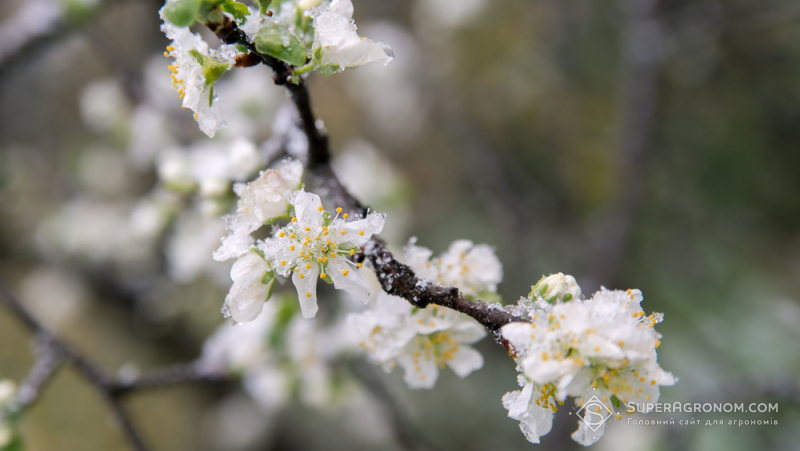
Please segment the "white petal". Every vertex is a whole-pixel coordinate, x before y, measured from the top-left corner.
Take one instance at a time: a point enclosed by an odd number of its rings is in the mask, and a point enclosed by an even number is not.
[[[601,438],[604,433],[605,429],[605,425],[600,426],[597,431],[593,431],[583,421],[579,421],[579,427],[571,436],[576,442],[582,445],[587,446],[591,445],[596,442]]]
[[[318,310],[316,289],[319,276],[319,269],[317,265],[311,265],[311,269],[301,268],[301,272],[294,272],[292,276],[292,280],[297,290],[301,308],[302,314],[304,318],[314,318]],[[302,273],[303,277],[299,277]]]
[[[319,196],[315,194],[306,192],[301,190],[302,191],[297,192],[293,203],[295,211],[295,215],[297,218],[299,223],[308,225],[312,227],[322,226],[322,212],[320,211],[321,203]]]
[[[482,367],[484,363],[484,360],[481,354],[473,348],[469,346],[461,345],[457,351],[454,354],[451,360],[447,361],[447,364],[459,377],[464,378],[472,372]]]
[[[352,295],[365,304],[369,301],[369,295],[370,291],[368,286],[364,280],[359,276],[358,271],[351,269],[345,258],[341,256],[328,259],[327,271],[333,282],[336,289],[344,290]]]
[[[357,246],[362,246],[370,239],[373,234],[377,234],[382,231],[384,224],[386,215],[382,213],[371,213],[365,218],[349,222],[345,222],[337,224],[338,229],[345,231],[345,235],[335,234],[337,242],[347,242]]]
[[[261,312],[263,308],[263,304],[267,299],[267,295],[274,280],[273,278],[268,284],[262,284],[259,282],[249,286],[243,286],[236,284],[232,286],[225,300],[225,307],[235,322],[246,322],[253,321]]]
[[[438,378],[438,368],[434,359],[430,351],[430,347],[426,348],[421,348],[413,343],[406,346],[404,354],[398,361],[399,365],[404,368],[404,379],[411,389],[428,389],[433,388]],[[418,357],[413,357],[413,352],[418,352],[422,355]]]

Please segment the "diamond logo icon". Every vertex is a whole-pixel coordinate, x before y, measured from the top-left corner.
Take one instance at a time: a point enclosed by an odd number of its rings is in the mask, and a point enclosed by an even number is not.
[[[607,420],[613,415],[613,411],[595,395],[592,395],[581,407],[575,414],[594,432],[604,425]]]

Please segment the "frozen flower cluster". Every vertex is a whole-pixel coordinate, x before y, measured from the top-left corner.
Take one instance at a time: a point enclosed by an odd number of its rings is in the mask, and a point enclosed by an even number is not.
[[[445,253],[434,259],[432,251],[426,248],[414,245],[415,241],[413,238],[406,250],[405,255],[408,263],[415,271],[417,277],[445,286],[451,286],[459,288],[464,295],[475,297],[485,293],[494,293],[498,283],[503,279],[502,266],[491,247],[485,244],[476,245],[468,240],[458,240],[453,242]]]
[[[661,335],[654,330],[654,325],[662,320],[663,315],[655,312],[647,317],[641,307],[642,295],[639,290],[613,291],[603,288],[589,300],[580,299],[580,289],[571,277],[558,274],[543,279],[536,285],[527,301],[533,308],[529,310],[530,322],[517,322],[505,325],[501,330],[503,338],[509,342],[517,362],[522,390],[509,393],[504,396],[503,403],[510,417],[520,421],[520,426],[529,441],[538,444],[540,436],[546,434],[551,428],[553,414],[569,395],[579,398],[590,392],[598,397],[619,419],[618,407],[632,401],[657,402],[659,395],[659,386],[675,384],[676,379],[658,366],[656,349],[660,344]],[[592,431],[585,422],[579,422],[579,428],[572,436],[579,444],[590,445],[601,437],[605,429]]]
[[[434,305],[421,309],[414,307],[402,298],[380,293],[375,308],[361,313],[351,315],[348,320],[360,345],[375,362],[381,364],[388,372],[399,364],[404,370],[405,380],[411,388],[432,388],[437,380],[440,369],[449,366],[459,377],[464,377],[483,366],[483,357],[471,345],[486,336],[485,328],[465,314]],[[456,286],[465,293],[494,292],[502,277],[502,268],[492,249],[485,245],[476,245],[466,239],[453,242],[448,250],[437,259],[431,259],[433,251],[415,245],[413,240],[406,248],[406,260],[419,277],[429,278],[431,281]]]
[[[354,263],[349,258],[375,234],[383,229],[385,214],[371,212],[365,217],[356,217],[348,221],[350,215],[337,208],[335,217],[323,209],[318,195],[298,189],[303,168],[297,162],[285,161],[276,170],[266,171],[255,181],[237,187],[236,192],[240,197],[235,214],[226,218],[229,233],[222,241],[222,245],[214,254],[214,258],[221,261],[236,257],[231,274],[234,284],[225,301],[224,312],[238,322],[254,320],[260,311],[260,304],[267,300],[274,277],[291,278],[297,289],[303,316],[313,318],[318,310],[316,291],[317,282],[319,278],[367,303],[370,289],[357,273],[362,263]],[[290,219],[286,225],[275,229],[268,239],[256,241],[250,234],[263,225],[280,219]]]

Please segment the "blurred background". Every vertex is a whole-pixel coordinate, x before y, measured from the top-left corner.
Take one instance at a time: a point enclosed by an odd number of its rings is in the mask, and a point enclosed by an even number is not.
[[[336,169],[350,189],[389,218],[384,236],[398,250],[412,235],[437,254],[459,237],[494,246],[505,270],[499,292],[505,303],[515,303],[543,274],[573,273],[587,296],[600,287],[642,289],[645,311],[665,312],[659,363],[681,379],[676,386],[662,388],[662,402],[778,402],[781,410],[767,414],[652,414],[646,418],[779,420],[770,426],[634,426],[613,422],[595,450],[790,450],[800,443],[800,142],[800,5],[790,0],[622,0],[618,1],[354,0],[359,34],[391,44],[397,58],[386,67],[369,65],[326,78],[313,74],[309,80],[314,108],[330,134]],[[224,322],[219,310],[229,286],[229,266],[209,258],[225,231],[220,217],[232,201],[199,182],[214,160],[186,162],[240,136],[253,140],[263,158],[285,143],[279,119],[286,95],[263,66],[226,74],[217,90],[228,103],[228,126],[212,141],[202,134],[171,88],[157,12],[162,3],[154,0],[6,0],[0,10],[0,279],[46,324],[112,374],[131,374],[199,357],[206,339]],[[358,400],[321,408],[296,397],[266,411],[236,382],[215,385],[181,385],[138,394],[125,401],[153,450],[398,449],[384,400],[367,390],[353,392]],[[558,411],[552,432],[538,446],[528,443],[499,401],[505,392],[516,389],[514,362],[488,337],[477,345],[487,363],[464,380],[444,371],[434,390],[410,391],[398,371],[387,374],[368,366],[420,440],[444,450],[578,449],[568,436],[577,426],[567,407]],[[73,369],[61,370],[21,423],[28,450],[125,450],[127,443],[102,399]],[[21,381],[35,359],[30,334],[8,311],[0,308],[0,377]]]

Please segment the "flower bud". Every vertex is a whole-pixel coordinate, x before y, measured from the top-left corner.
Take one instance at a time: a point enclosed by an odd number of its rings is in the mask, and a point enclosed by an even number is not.
[[[573,299],[581,297],[581,290],[573,276],[560,273],[541,278],[532,288],[529,298],[534,299],[538,297],[550,303],[566,302]]]

